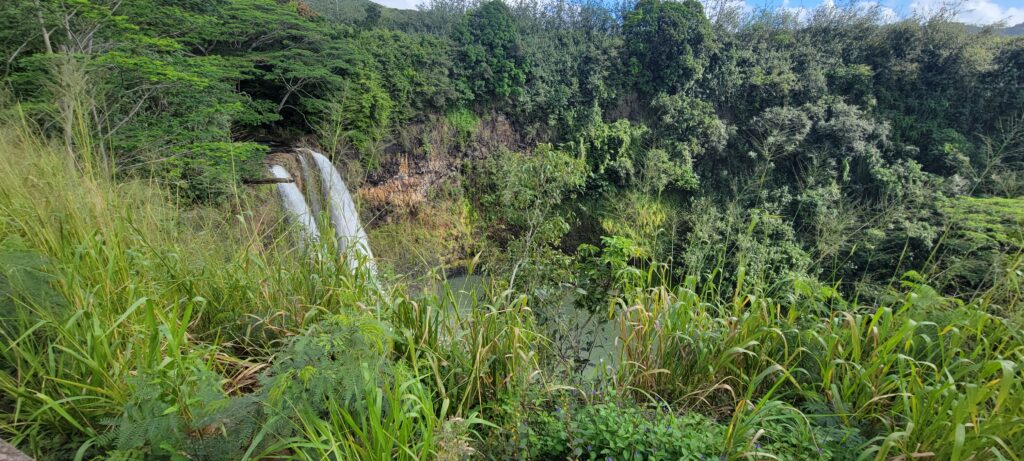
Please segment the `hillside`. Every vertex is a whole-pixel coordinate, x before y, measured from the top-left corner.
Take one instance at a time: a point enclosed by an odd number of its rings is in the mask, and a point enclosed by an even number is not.
[[[750,10],[728,1],[709,12],[701,0],[598,2],[434,0],[415,11],[392,10],[361,0],[7,0],[0,9],[0,315],[0,438],[40,461],[503,460],[657,460],[786,461],[1017,460],[1024,449],[1024,38],[970,27],[941,15],[892,22],[877,9],[826,4],[807,15],[788,9]]]
[[[359,23],[365,21],[368,11],[379,10],[381,25],[393,27],[404,30],[415,29],[422,21],[422,15],[419,11],[390,8],[368,0],[306,0],[307,4],[316,12],[333,21],[348,23]]]
[[[1012,37],[1024,35],[1024,23],[1013,26],[1003,27],[998,27],[994,28],[990,26],[984,27],[973,25],[964,25],[968,30],[975,33],[985,30],[993,30],[995,34],[1007,37]]]

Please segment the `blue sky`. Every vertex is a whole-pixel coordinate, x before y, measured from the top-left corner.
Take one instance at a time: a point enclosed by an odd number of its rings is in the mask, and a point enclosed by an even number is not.
[[[961,6],[960,20],[971,24],[989,24],[999,21],[1004,21],[1009,25],[1024,23],[1024,0],[960,0]],[[895,19],[911,15],[916,12],[927,13],[939,8],[951,0],[861,0],[860,3],[866,5],[878,5],[888,17]],[[824,2],[834,1],[841,3],[847,0],[732,0],[743,3],[752,8],[768,7],[779,8],[789,8],[799,12],[809,11]],[[373,0],[380,4],[396,8],[413,9],[425,0]]]
[[[1024,22],[1024,0],[961,0],[959,8],[960,12],[959,17],[961,21],[973,24],[991,24],[1002,20],[1008,25],[1014,25]],[[858,3],[865,5],[876,5],[882,8],[884,14],[892,18],[901,18],[909,16],[915,13],[927,14],[935,11],[947,4],[951,4],[951,0],[863,0]],[[772,5],[801,10],[810,10],[827,0],[767,0],[768,3],[755,3],[762,0],[746,0],[747,3],[757,6]],[[831,0],[840,3],[845,0]]]

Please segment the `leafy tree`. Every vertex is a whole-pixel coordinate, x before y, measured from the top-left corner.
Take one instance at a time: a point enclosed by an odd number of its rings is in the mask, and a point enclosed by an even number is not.
[[[382,8],[378,3],[368,2],[365,8],[365,15],[360,24],[363,28],[371,29],[383,26]]]
[[[984,34],[970,34],[963,25],[936,19],[920,23],[909,19],[887,28],[873,44],[873,50],[866,58],[866,62],[874,71],[880,112],[891,121],[894,141],[916,146],[919,150],[918,160],[925,171],[942,175],[963,174],[972,149],[966,135],[979,128],[978,122],[985,122],[988,117],[972,117],[968,115],[977,102],[982,101],[980,84],[988,54],[984,47],[987,40]]]
[[[351,145],[364,155],[364,166],[375,169],[379,160],[370,156],[372,149],[384,136],[389,125],[394,104],[382,87],[377,76],[373,74],[365,74],[361,78],[345,81],[341,86],[340,90],[324,101],[316,101],[323,106],[317,108],[316,112],[322,114],[316,123],[323,145],[333,152],[340,152],[345,145]]]
[[[697,0],[685,0],[681,2],[658,0],[641,0],[626,17],[623,24],[624,54],[627,75],[637,91],[649,97],[659,92],[676,93],[691,90],[694,83],[699,80],[709,63],[710,53],[714,45],[710,23],[704,14],[703,7]]]
[[[395,108],[392,114],[392,124],[399,126],[424,117],[426,113],[446,110],[458,98],[449,74],[454,66],[453,58],[454,50],[451,42],[444,38],[418,34],[409,34],[379,29],[354,34],[339,43],[338,58],[345,63],[344,74],[357,76],[372,71],[394,102]]]
[[[530,155],[505,152],[486,160],[481,167],[478,182],[473,188],[482,191],[477,203],[490,232],[490,237],[501,249],[500,266],[508,270],[510,284],[525,288],[526,292],[564,274],[570,260],[557,249],[561,239],[569,230],[569,222],[562,202],[576,195],[584,184],[586,169],[582,161],[549,145],[541,145]]]
[[[617,31],[618,27],[610,10],[582,3],[574,8],[567,5],[557,5],[551,10],[543,9],[531,14],[519,14],[516,18],[523,40],[522,48],[529,64],[524,95],[516,102],[514,115],[527,126],[524,130],[531,139],[553,142],[566,141],[577,135],[614,100],[617,93],[612,77],[619,67],[619,56],[622,40]]]
[[[461,65],[459,82],[466,94],[481,104],[513,100],[522,94],[526,75],[519,34],[512,18],[512,14],[507,5],[501,0],[489,0],[468,13],[453,33],[453,38],[460,48],[458,56]]]
[[[605,182],[612,184],[624,186],[632,185],[636,178],[637,163],[643,151],[645,139],[649,132],[648,128],[642,124],[635,125],[626,120],[618,120],[612,123],[607,123],[599,120],[592,120],[589,126],[576,139],[567,144],[568,148],[587,161],[592,176],[600,185]]]
[[[990,107],[987,118],[990,125],[997,124],[1002,119],[1020,115],[1024,110],[1024,38],[1019,38],[1001,45],[993,58],[994,68],[984,75],[983,80],[987,85],[989,93],[986,105]]]
[[[678,94],[669,95],[663,93],[656,96],[651,103],[650,109],[657,117],[655,123],[655,136],[659,144],[668,154],[671,164],[670,168],[676,172],[670,183],[682,189],[693,189],[697,187],[697,180],[694,170],[694,160],[707,153],[719,153],[724,149],[729,135],[726,125],[720,120],[711,105],[699,99]]]

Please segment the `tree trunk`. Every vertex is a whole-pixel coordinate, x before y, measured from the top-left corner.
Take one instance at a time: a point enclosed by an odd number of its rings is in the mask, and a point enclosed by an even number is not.
[[[42,6],[39,0],[34,1],[36,8],[36,16],[38,21],[41,28],[42,37],[44,42],[47,54],[53,54],[53,49],[50,38],[50,34],[46,27],[45,22],[43,15],[43,11]]]
[[[262,178],[258,179],[251,179],[243,180],[243,183],[252,185],[273,184],[289,183],[293,183],[296,181],[292,178]]]

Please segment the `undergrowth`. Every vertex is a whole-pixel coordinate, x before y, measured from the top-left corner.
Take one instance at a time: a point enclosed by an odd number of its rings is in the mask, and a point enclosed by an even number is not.
[[[465,299],[442,282],[440,290],[414,290],[337,262],[329,249],[297,249],[288,233],[269,234],[251,215],[245,193],[218,209],[184,208],[154,183],[116,180],[84,164],[90,156],[69,157],[67,147],[44,142],[29,124],[14,122],[0,129],[0,433],[14,444],[41,459],[464,459],[468,457],[550,459],[1019,459],[1024,450],[1024,341],[1020,333],[1020,254],[1004,255],[997,283],[966,300],[938,293],[924,276],[908,272],[883,301],[868,306],[841,296],[836,289],[799,276],[767,282],[765,272],[748,278],[742,264],[722,284],[724,267],[679,278],[651,252],[630,250],[630,239],[620,237],[592,256],[589,272],[611,295],[598,313],[619,330],[609,360],[588,366],[571,384],[544,366],[559,348],[538,323],[536,296],[509,289],[480,289]]]

